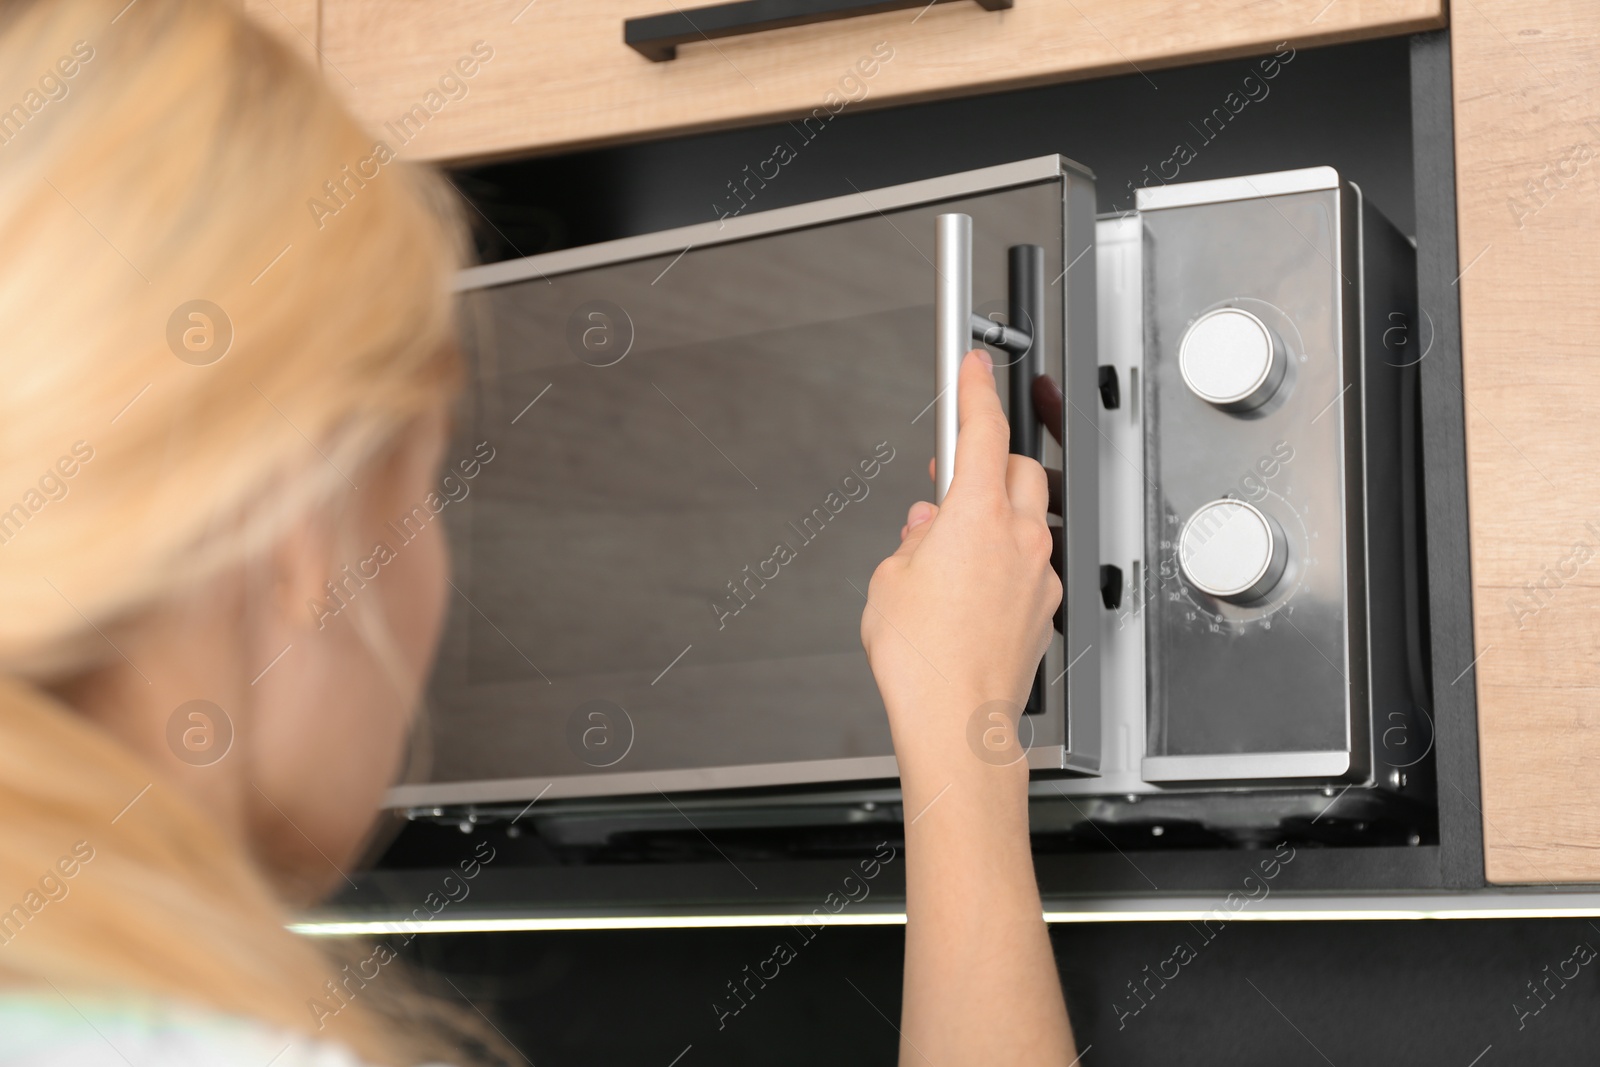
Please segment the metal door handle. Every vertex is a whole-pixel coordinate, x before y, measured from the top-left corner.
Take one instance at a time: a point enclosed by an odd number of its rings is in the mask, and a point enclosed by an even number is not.
[[[1043,247],[1036,245],[1014,245],[1009,250],[1009,324],[1001,324],[972,314],[972,219],[962,213],[945,213],[936,217],[935,240],[936,291],[935,296],[935,503],[942,503],[953,476],[958,425],[957,385],[962,359],[975,341],[1003,349],[1011,358],[1009,380],[1011,452],[1041,459],[1039,433],[1031,397],[1031,384],[1043,369]]]
[[[972,342],[971,273],[972,220],[967,214],[945,213],[936,217],[935,248],[936,293],[935,299],[935,504],[942,504],[953,476],[958,428],[957,386],[960,365]]]

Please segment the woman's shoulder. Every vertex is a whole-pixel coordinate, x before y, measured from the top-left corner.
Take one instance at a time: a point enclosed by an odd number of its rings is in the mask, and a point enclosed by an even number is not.
[[[127,1067],[131,1064],[160,1064],[172,1067],[368,1067],[340,1045],[271,1028],[248,1020],[170,1005],[150,1005],[117,1001],[94,1001],[76,997],[70,1002],[58,994],[0,994],[0,1067]]]

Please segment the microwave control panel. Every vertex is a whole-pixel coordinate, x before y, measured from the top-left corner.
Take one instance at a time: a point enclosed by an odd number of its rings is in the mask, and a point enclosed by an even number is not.
[[[1350,783],[1392,790],[1415,753],[1395,747],[1429,734],[1406,661],[1419,623],[1407,616],[1402,514],[1416,503],[1405,498],[1401,363],[1383,343],[1386,329],[1411,314],[1414,270],[1410,244],[1329,167],[1171,186],[1141,194],[1139,212],[1101,220],[1097,234],[1098,360],[1122,386],[1120,404],[1100,412],[1100,538],[1104,561],[1125,576],[1119,602],[1107,605],[1100,636],[1104,747],[1099,777],[1050,784],[1075,796],[1140,796],[1221,790],[1300,789],[1317,796]]]

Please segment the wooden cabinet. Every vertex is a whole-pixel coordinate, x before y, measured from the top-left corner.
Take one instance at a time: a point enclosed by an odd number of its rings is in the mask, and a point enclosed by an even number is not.
[[[1600,29],[1591,10],[1550,0],[1471,0],[1455,7],[1452,27],[1462,329],[1476,647],[1476,665],[1454,667],[1478,686],[1486,873],[1492,883],[1600,882],[1600,418],[1600,110]]]
[[[1443,25],[1443,0],[1264,0],[1250,4],[1199,0],[1017,0],[1012,9],[994,13],[966,0],[681,46],[675,61],[651,62],[622,42],[624,19],[675,10],[672,0],[520,0],[448,5],[428,0],[320,0],[316,49],[328,80],[374,130],[404,133],[404,158],[454,160],[562,149],[807,115],[815,108],[868,107],[1064,80],[1118,74],[1221,57],[1270,52],[1282,40],[1301,48],[1323,43]],[[481,59],[470,77],[457,64],[476,48]],[[412,126],[391,125],[414,115]]]

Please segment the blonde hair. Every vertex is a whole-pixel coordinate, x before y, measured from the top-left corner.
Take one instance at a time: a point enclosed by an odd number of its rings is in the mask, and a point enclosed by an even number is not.
[[[442,178],[394,160],[337,105],[312,69],[229,4],[197,0],[11,0],[0,10],[0,321],[6,323],[0,371],[0,704],[0,886],[28,887],[62,875],[80,841],[93,876],[71,878],[69,895],[0,946],[0,981],[9,986],[165,997],[310,1033],[308,1002],[335,973],[317,949],[284,930],[285,912],[242,847],[171,789],[154,788],[139,801],[138,816],[111,821],[152,779],[139,758],[42,695],[35,685],[90,670],[111,654],[101,631],[265,550],[295,518],[350,491],[347,479],[391,450],[400,434],[448,397],[460,373],[453,350],[450,280],[463,255],[462,227]],[[408,1059],[389,1027],[358,1000],[329,1022],[327,1031],[373,1062]]]

